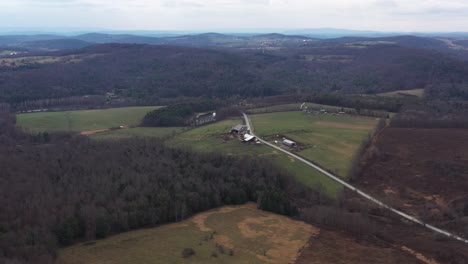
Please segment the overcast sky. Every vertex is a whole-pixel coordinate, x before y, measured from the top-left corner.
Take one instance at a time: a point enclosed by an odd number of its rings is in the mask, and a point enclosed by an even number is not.
[[[199,30],[222,29],[274,28],[322,28],[327,27],[353,29],[387,31],[468,31],[468,0],[307,0],[0,0],[0,27],[41,27],[92,28],[130,30]]]

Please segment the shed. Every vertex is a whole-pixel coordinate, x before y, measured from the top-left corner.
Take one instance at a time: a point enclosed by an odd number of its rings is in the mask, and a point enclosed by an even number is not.
[[[283,142],[284,145],[288,147],[293,147],[291,148],[296,147],[297,147],[297,146],[296,142],[286,139],[284,139]]]

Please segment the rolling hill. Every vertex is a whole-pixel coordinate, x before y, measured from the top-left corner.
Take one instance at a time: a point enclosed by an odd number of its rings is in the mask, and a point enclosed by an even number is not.
[[[30,100],[86,95],[102,95],[108,92],[113,92],[120,96],[150,100],[162,98],[210,96],[221,97],[233,96],[250,97],[309,92],[376,93],[432,87],[430,96],[444,95],[467,97],[463,83],[467,82],[468,68],[466,63],[444,55],[423,49],[408,48],[395,45],[377,44],[356,46],[338,45],[311,47],[293,47],[286,49],[269,49],[266,53],[255,51],[230,51],[181,47],[126,44],[104,44],[65,53],[49,53],[41,57],[36,57],[29,63],[28,57],[0,60],[0,102],[18,103]],[[445,93],[449,84],[455,84],[450,87],[450,93]]]

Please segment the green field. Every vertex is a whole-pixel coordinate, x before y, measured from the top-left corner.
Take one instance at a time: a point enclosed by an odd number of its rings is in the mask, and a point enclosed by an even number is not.
[[[262,211],[255,209],[254,203],[241,206],[225,207],[199,214],[189,219],[179,223],[165,225],[156,228],[133,231],[121,234],[91,243],[82,243],[62,250],[59,255],[59,260],[66,264],[90,264],[105,263],[109,264],[146,263],[209,263],[290,263],[297,257],[301,248],[305,246],[311,237],[317,235],[319,230],[312,226],[286,217]],[[181,253],[184,248],[190,248],[195,251],[195,255],[184,259]],[[222,245],[222,250],[215,245]]]
[[[134,126],[139,124],[146,113],[161,107],[155,106],[149,107],[133,107],[117,108],[94,110],[67,111],[57,112],[26,113],[17,115],[18,125],[25,130],[33,132],[52,131],[57,131],[78,132],[104,129],[121,126]]]
[[[146,127],[138,127],[134,128],[114,130],[106,132],[94,134],[89,136],[91,139],[100,140],[117,140],[135,138],[140,138],[151,137],[160,138],[172,136],[182,132],[186,128],[176,127],[150,127],[152,128]]]
[[[371,118],[356,116],[323,114],[319,115],[315,114],[308,114],[301,112],[281,112],[279,113],[263,114],[250,116],[253,124],[256,134],[272,141],[276,140],[280,143],[283,136],[297,142],[302,149],[299,148],[298,154],[343,177],[347,176],[351,167],[352,160],[362,141],[371,134],[378,120]]]
[[[308,187],[316,189],[319,188],[323,190],[324,194],[332,198],[337,196],[342,189],[342,186],[315,170],[291,157],[265,145],[249,144],[243,143],[236,138],[232,138],[228,133],[233,125],[240,124],[244,121],[240,118],[227,120],[194,129],[180,134],[169,140],[168,143],[170,146],[188,148],[195,151],[206,152],[214,152],[223,153],[227,155],[242,156],[250,156],[256,158],[265,158],[280,166],[288,173],[295,177],[298,181]]]
[[[300,107],[301,107],[302,103],[292,103],[294,104],[289,104],[275,105],[266,107],[251,109],[245,111],[249,114],[254,114],[271,113],[276,112],[297,111],[301,111]],[[312,103],[308,103],[303,104],[303,108],[306,107],[311,110],[320,111],[318,110],[324,109],[329,112],[336,112],[345,111],[348,113],[355,113],[356,111],[355,109],[349,108],[332,106]]]

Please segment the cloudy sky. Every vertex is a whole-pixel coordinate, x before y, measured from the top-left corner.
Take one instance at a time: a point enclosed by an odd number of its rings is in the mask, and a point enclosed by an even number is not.
[[[322,28],[326,27],[386,31],[468,31],[468,0],[302,0],[0,0],[0,27],[37,27],[92,28],[130,30],[192,30],[270,28]]]

